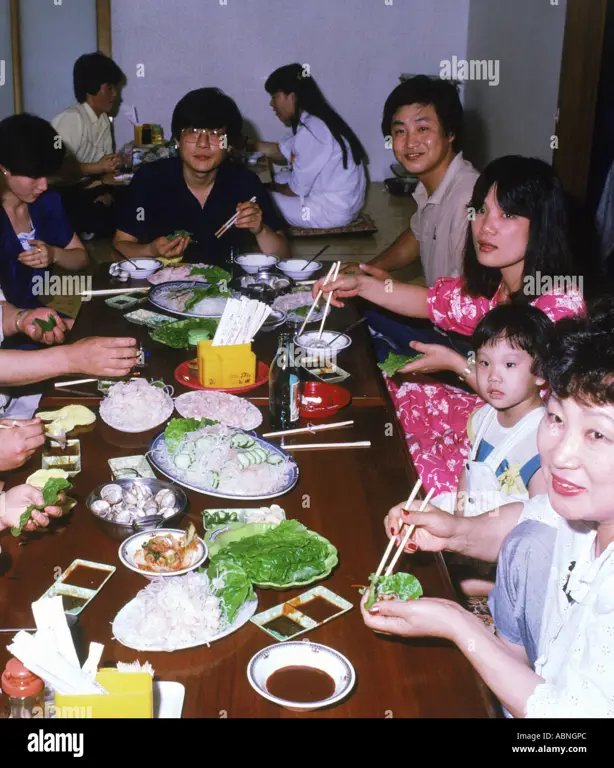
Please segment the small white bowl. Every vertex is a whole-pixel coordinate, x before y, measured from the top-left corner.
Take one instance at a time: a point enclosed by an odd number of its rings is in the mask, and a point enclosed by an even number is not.
[[[356,681],[355,671],[348,659],[335,650],[323,645],[304,640],[304,641],[289,641],[265,648],[253,656],[249,663],[247,671],[248,680],[256,692],[270,701],[292,711],[305,712],[332,706],[338,703],[352,691]],[[332,677],[335,683],[335,689],[333,695],[327,699],[314,702],[294,702],[278,698],[270,694],[266,687],[266,681],[275,672],[287,666],[302,666],[311,667],[325,672]]]
[[[246,273],[251,274],[256,274],[259,270],[266,269],[273,269],[278,262],[277,257],[258,253],[241,255],[236,258],[236,262],[241,266]]]
[[[335,354],[351,345],[352,339],[346,334],[337,335],[336,331],[323,331],[321,340],[318,339],[319,331],[306,331],[295,338],[296,345],[317,356],[328,354]],[[331,340],[333,344],[328,344]]]
[[[318,261],[314,261],[310,263],[308,259],[291,259],[279,262],[278,269],[288,276],[295,280],[307,279],[322,267],[322,263]]]
[[[130,261],[125,261],[119,262],[120,270],[127,273],[131,278],[141,280],[149,277],[162,267],[162,262],[156,259],[150,258],[135,258]]]
[[[121,562],[129,569],[149,579],[173,577],[183,575],[201,566],[208,557],[208,548],[202,539],[198,538],[199,548],[193,556],[192,564],[188,567],[181,570],[165,573],[152,572],[139,568],[135,560],[136,551],[141,549],[144,542],[156,536],[164,534],[173,534],[177,536],[185,536],[185,531],[179,529],[159,528],[135,534],[124,540],[118,551]]]

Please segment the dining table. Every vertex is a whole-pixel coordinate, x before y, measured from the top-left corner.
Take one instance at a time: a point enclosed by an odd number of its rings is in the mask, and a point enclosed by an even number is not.
[[[84,654],[92,640],[104,644],[103,665],[124,661],[151,662],[158,680],[179,682],[185,687],[184,718],[486,718],[499,716],[498,705],[461,651],[449,642],[430,638],[406,639],[378,634],[366,627],[361,616],[359,586],[366,585],[387,547],[383,518],[392,506],[406,500],[417,476],[370,347],[368,332],[363,323],[351,331],[353,345],[339,354],[338,364],[352,375],[343,385],[353,395],[349,406],[319,422],[354,421],[348,428],[284,437],[285,448],[299,444],[370,441],[370,447],[325,448],[295,451],[300,478],[291,490],[273,501],[283,508],[288,519],[296,519],[331,542],[338,549],[339,565],[320,583],[352,604],[352,609],[300,637],[329,647],[344,655],[356,670],[356,683],[350,694],[335,706],[311,712],[295,712],[266,700],[251,687],[246,672],[251,658],[262,649],[277,642],[252,622],[212,644],[167,653],[134,651],[113,638],[112,623],[116,614],[150,582],[145,577],[125,567],[118,557],[119,542],[107,535],[85,502],[92,489],[112,479],[108,460],[117,457],[148,453],[151,435],[121,433],[105,425],[98,412],[100,393],[91,385],[91,395],[81,397],[56,390],[50,382],[41,405],[46,409],[71,403],[85,404],[97,415],[94,425],[79,428],[74,436],[80,440],[82,467],[69,493],[78,503],[65,517],[51,523],[48,529],[15,537],[4,534],[0,540],[0,627],[33,627],[32,606],[76,558],[116,566],[115,573],[81,614],[72,630],[78,652]],[[128,323],[122,311],[107,306],[103,298],[95,297],[83,305],[71,334],[71,341],[95,334],[135,336],[145,347],[149,357],[141,375],[173,384],[176,395],[190,390],[174,377],[176,366],[195,354],[187,350],[174,350],[153,342],[146,328]],[[396,569],[413,573],[420,580],[425,596],[458,600],[441,554],[420,553],[402,555]],[[229,501],[187,489],[188,507],[178,527],[193,523],[203,536],[203,509],[254,507],[264,503]],[[283,591],[257,588],[258,613],[302,594],[308,587]],[[270,365],[275,354],[277,333],[260,333],[254,343],[258,358]],[[245,393],[264,416],[258,433],[269,431],[267,386]],[[341,330],[356,318],[356,310],[350,305],[332,312],[326,327]],[[10,474],[10,486],[21,483],[41,465],[40,453],[24,467]],[[0,668],[7,662],[9,635],[0,636]],[[94,287],[111,286],[110,277],[100,270]]]

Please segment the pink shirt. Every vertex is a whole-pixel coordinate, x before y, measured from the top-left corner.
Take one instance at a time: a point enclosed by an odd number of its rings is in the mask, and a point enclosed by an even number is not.
[[[462,278],[443,277],[437,280],[432,287],[428,288],[427,301],[429,317],[435,325],[446,331],[451,331],[466,335],[471,335],[479,322],[489,311],[501,303],[499,296],[502,284],[491,299],[483,297],[473,297],[464,292]],[[530,303],[542,311],[554,322],[564,317],[584,313],[585,305],[582,293],[573,287],[569,292],[555,291],[540,296]]]

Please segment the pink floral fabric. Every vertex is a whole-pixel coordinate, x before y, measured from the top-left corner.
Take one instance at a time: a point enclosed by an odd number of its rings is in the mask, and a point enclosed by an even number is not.
[[[472,411],[485,404],[477,394],[469,394],[455,387],[442,384],[425,376],[416,377],[402,383],[386,377],[386,384],[403,428],[413,462],[426,490],[435,488],[437,494],[456,490],[464,462],[469,456],[470,444],[467,432],[467,423]],[[440,278],[428,292],[429,316],[433,323],[445,330],[471,335],[481,318],[499,303],[500,288],[492,299],[471,297],[462,291],[462,278]],[[555,322],[563,317],[582,313],[585,307],[582,293],[573,290],[567,293],[553,293],[540,296],[532,304],[546,313]]]

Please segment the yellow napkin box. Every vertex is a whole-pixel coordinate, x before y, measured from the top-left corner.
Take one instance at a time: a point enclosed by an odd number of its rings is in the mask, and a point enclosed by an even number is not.
[[[236,388],[253,384],[256,379],[256,357],[251,348],[251,343],[237,345],[213,346],[211,340],[198,342],[198,360],[199,382],[204,388]]]
[[[143,672],[127,673],[112,669],[101,669],[96,676],[96,681],[110,693],[97,695],[67,695],[55,694],[56,718],[153,718],[153,682],[150,674]]]

